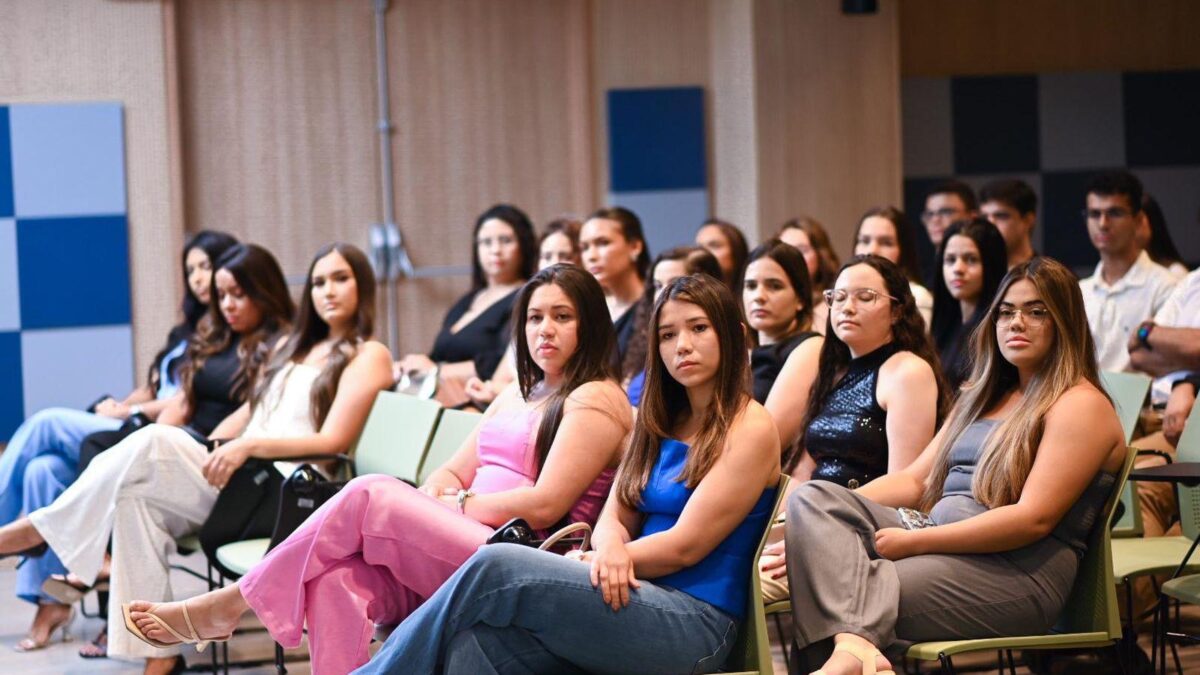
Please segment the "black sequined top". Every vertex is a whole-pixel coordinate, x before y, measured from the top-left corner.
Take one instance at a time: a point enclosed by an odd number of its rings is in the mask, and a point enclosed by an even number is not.
[[[887,413],[879,406],[876,396],[879,369],[885,361],[899,350],[895,343],[888,344],[851,361],[845,374],[835,385],[818,414],[807,427],[804,446],[817,465],[811,478],[834,482],[850,488],[855,488],[887,472],[888,448],[886,421]]]

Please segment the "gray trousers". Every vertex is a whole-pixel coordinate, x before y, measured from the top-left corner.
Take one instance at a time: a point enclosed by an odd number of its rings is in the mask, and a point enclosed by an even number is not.
[[[883,649],[896,642],[966,639],[1044,633],[1054,625],[1070,592],[1078,564],[1075,551],[1048,537],[1027,547],[1009,553],[961,555],[934,554],[911,557],[895,562],[881,558],[873,549],[876,530],[902,526],[895,508],[881,506],[837,484],[813,480],[799,487],[788,499],[786,544],[788,575],[793,612],[794,640],[801,657],[794,661],[819,666],[832,648],[830,638],[839,633],[855,633]]]

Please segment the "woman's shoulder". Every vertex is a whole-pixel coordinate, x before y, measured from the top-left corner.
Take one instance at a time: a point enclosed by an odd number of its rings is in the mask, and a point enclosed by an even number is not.
[[[733,419],[729,429],[728,436],[731,440],[736,440],[740,445],[769,446],[772,441],[777,451],[779,446],[778,433],[773,418],[763,405],[751,399]]]
[[[390,374],[392,370],[392,356],[388,348],[380,342],[375,340],[366,340],[357,345],[351,359],[351,364],[355,364],[360,368],[384,369]]]
[[[1089,419],[1089,424],[1098,417],[1110,416],[1119,425],[1112,402],[1102,391],[1090,382],[1084,380],[1071,387],[1061,394],[1057,400],[1052,403],[1047,413],[1047,418],[1056,417],[1061,417],[1068,420]]]
[[[605,379],[587,382],[575,388],[567,397],[564,408],[564,412],[569,412],[582,408],[597,408],[621,415],[623,419],[632,417],[632,409],[625,393],[615,381]]]
[[[902,384],[916,382],[927,378],[932,381],[934,377],[933,366],[927,361],[913,352],[905,350],[900,350],[888,357],[880,367],[880,376],[885,379],[897,381]]]

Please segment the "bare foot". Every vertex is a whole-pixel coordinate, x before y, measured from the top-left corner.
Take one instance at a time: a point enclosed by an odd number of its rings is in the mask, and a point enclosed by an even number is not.
[[[864,659],[873,659],[874,670],[879,672],[892,670],[891,664],[882,654],[878,652],[875,646],[860,636],[849,634],[839,634],[835,639],[836,645],[832,655],[819,670],[826,675],[857,675],[866,671],[864,667]]]
[[[71,607],[56,603],[39,603],[37,612],[27,637],[18,643],[16,650],[21,651],[31,651],[43,648],[48,644],[54,632],[68,623],[74,617]]]
[[[159,658],[148,658],[145,663],[143,675],[168,675],[175,672],[181,672],[184,665],[182,657],[176,656],[177,657]]]
[[[192,637],[182,609],[186,601],[188,615],[199,640],[226,640],[236,628],[241,617],[249,608],[242,597],[238,585],[234,585],[195,597],[183,602],[157,603],[138,601],[130,603],[130,617],[145,637],[167,644],[174,644],[180,640],[162,627],[151,615],[155,615],[182,636]]]

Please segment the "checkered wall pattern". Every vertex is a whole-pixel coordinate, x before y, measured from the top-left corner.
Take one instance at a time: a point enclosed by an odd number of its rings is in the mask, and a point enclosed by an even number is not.
[[[0,106],[0,442],[6,441],[21,421],[38,410],[59,404],[82,409],[103,392],[123,397],[134,385],[122,107],[114,103]]]
[[[1095,172],[1126,167],[1138,176],[1164,209],[1172,237],[1185,260],[1195,266],[1200,256],[1200,70],[1160,72],[1082,72],[980,77],[906,78],[902,81],[905,210],[917,221],[927,189],[946,178],[956,177],[979,189],[985,182],[1002,177],[1020,178],[1031,184],[1039,197],[1039,220],[1034,243],[1039,251],[1059,259],[1078,270],[1089,273],[1099,259],[1088,239],[1082,215],[1086,184]],[[918,237],[923,260],[933,259],[933,249],[924,234]]]

